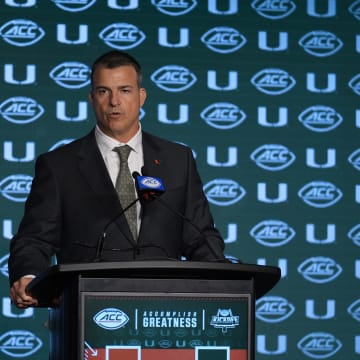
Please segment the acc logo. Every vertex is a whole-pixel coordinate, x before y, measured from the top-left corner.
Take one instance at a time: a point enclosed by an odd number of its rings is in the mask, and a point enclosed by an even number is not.
[[[100,39],[104,41],[110,47],[122,50],[134,48],[144,41],[146,37],[144,33],[137,27],[131,24],[125,23],[115,23],[110,25],[103,29],[99,35]]]
[[[114,308],[106,308],[97,313],[93,318],[94,322],[100,327],[109,330],[115,330],[125,326],[128,321],[129,321],[129,317],[122,311],[118,309]]]
[[[282,246],[286,244],[292,240],[296,233],[289,225],[282,221],[276,220],[266,220],[259,223],[251,229],[250,234],[257,242],[265,246],[271,247],[275,247]]]
[[[30,123],[38,119],[44,112],[44,108],[33,99],[26,97],[13,97],[6,100],[0,104],[0,114],[8,121],[19,125]]]
[[[299,121],[307,128],[312,131],[319,132],[325,132],[333,130],[341,124],[343,120],[343,117],[331,107],[318,105],[307,108],[299,115]]]
[[[167,65],[155,71],[151,76],[151,80],[160,88],[166,91],[175,92],[179,92],[187,89],[191,87],[195,83],[197,79],[195,75],[189,71],[186,67],[175,65]]]
[[[201,41],[210,49],[216,52],[221,53],[230,53],[235,51],[241,48],[246,42],[246,38],[237,30],[233,28],[229,27],[215,27],[206,32],[201,38]]]
[[[77,89],[86,86],[90,83],[90,70],[88,66],[79,62],[64,62],[52,69],[49,75],[57,84],[65,88],[72,89]]]
[[[159,178],[144,176],[140,176],[138,177],[139,179],[140,187],[142,187],[146,189],[153,189],[164,190],[164,187],[162,182]]]
[[[0,183],[0,191],[3,196],[8,199],[15,202],[24,202],[29,194],[31,187],[32,181],[32,177],[28,175],[18,174],[14,175],[11,175],[3,179]]]
[[[268,68],[270,69],[265,69],[259,72],[252,77],[251,82],[258,90],[269,95],[277,95],[285,93],[289,91],[296,83],[295,79],[291,76],[285,71],[280,69],[272,68]]]
[[[21,19],[16,20],[12,20],[4,24],[0,29],[0,36],[7,42],[12,45],[21,47],[33,45],[42,39],[45,34],[45,31],[35,23],[32,21]]]
[[[256,317],[261,320],[268,323],[278,323],[287,319],[294,313],[295,309],[294,305],[290,303],[287,299],[277,296],[267,296],[263,297],[256,302]]]
[[[351,89],[357,94],[360,95],[360,74],[358,74],[350,80],[349,84],[348,84]]]
[[[295,2],[288,0],[277,1],[279,0],[255,0],[250,6],[260,15],[266,18],[271,19],[280,19],[284,18],[288,16],[295,11],[296,7]]]
[[[343,45],[342,41],[335,35],[333,33],[319,30],[320,31],[312,31],[304,35],[299,41],[299,45],[303,47],[306,52],[312,55],[319,57],[324,57],[332,55],[339,51]]]
[[[323,332],[314,332],[307,335],[298,342],[297,346],[303,353],[309,357],[317,359],[322,359],[327,358],[332,356],[339,351],[342,346],[341,342],[331,334]]]
[[[333,205],[341,199],[343,194],[336,186],[329,182],[321,181],[314,181],[309,183],[304,186],[299,190],[298,195],[304,202],[313,207],[318,208],[323,208],[328,207]]]
[[[360,299],[358,299],[350,305],[347,310],[348,312],[355,320],[360,321]]]
[[[180,1],[170,0],[152,0],[151,3],[161,12],[168,15],[172,16],[176,16],[183,15],[191,11],[197,4],[196,0],[184,0]]]
[[[244,197],[246,193],[245,189],[236,182],[232,180],[228,179],[214,179],[206,184],[204,187],[204,190],[209,201],[210,202],[216,205],[222,206],[226,206],[231,205],[239,201]]]
[[[209,125],[217,129],[224,130],[234,128],[240,124],[246,119],[246,115],[242,109],[232,103],[220,102],[218,103],[214,103],[210,105],[203,110],[200,115],[203,120]]]
[[[354,2],[349,8],[350,13],[352,13],[355,17],[356,19],[360,20],[360,0],[358,0]]]
[[[265,144],[254,151],[249,157],[260,167],[266,170],[272,171],[276,171],[284,169],[290,166],[294,161],[296,157],[289,149],[282,145],[274,144]]]
[[[42,347],[42,341],[31,332],[23,330],[12,330],[5,333],[0,337],[0,351],[9,356],[18,358],[21,357],[26,357],[32,355]]]
[[[342,270],[341,266],[334,261],[333,259],[319,256],[320,257],[313,257],[306,260],[298,267],[298,272],[306,279],[311,282],[320,284],[329,282],[335,279],[341,274]]]
[[[65,0],[52,0],[55,4],[57,6],[63,10],[71,12],[77,12],[82,11],[87,9],[91,6],[97,1],[95,0],[71,0],[73,1]]]
[[[228,328],[234,328],[239,325],[239,316],[234,316],[231,309],[217,309],[217,314],[212,316],[211,318],[210,325],[214,327],[215,328],[220,328],[222,331],[222,333],[227,333]]]
[[[8,254],[4,256],[0,259],[0,272],[6,277],[8,277],[8,262],[9,254]]]
[[[350,155],[348,158],[349,163],[354,166],[355,169],[360,170],[360,148],[359,148],[351,154]]]
[[[348,233],[348,237],[353,241],[355,245],[360,246],[360,224],[358,224],[352,228]]]

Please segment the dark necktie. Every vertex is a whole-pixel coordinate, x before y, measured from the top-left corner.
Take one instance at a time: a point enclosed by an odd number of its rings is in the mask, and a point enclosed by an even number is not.
[[[115,188],[118,194],[121,205],[123,209],[131,203],[136,200],[134,184],[129,168],[128,163],[128,159],[131,149],[127,144],[123,146],[116,147],[112,150],[118,153],[120,160],[120,166],[118,175],[116,181]],[[132,234],[135,241],[137,240],[137,217],[136,206],[131,206],[124,214],[127,220],[130,229]]]

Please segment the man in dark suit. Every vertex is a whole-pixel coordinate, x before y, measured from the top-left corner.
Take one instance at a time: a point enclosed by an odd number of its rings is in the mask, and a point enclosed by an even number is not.
[[[223,261],[224,243],[214,224],[191,151],[188,147],[159,138],[142,131],[139,119],[139,112],[146,99],[146,91],[141,85],[141,68],[137,61],[126,52],[112,51],[98,58],[92,67],[90,100],[97,120],[96,126],[88,135],[54,151],[41,155],[37,160],[32,188],[25,207],[25,213],[17,233],[11,241],[9,262],[10,294],[13,302],[19,307],[36,306],[38,301],[27,294],[25,288],[32,278],[50,266],[52,256],[56,255],[58,263],[90,262],[95,260],[110,261],[153,259],[180,259],[184,255],[188,260]],[[123,161],[113,149],[125,146],[129,147],[128,166],[130,173],[136,172],[162,179],[167,190],[160,199],[130,207],[136,209],[133,220],[129,221],[120,213],[128,204],[121,203],[117,194],[119,169]],[[100,240],[102,244],[102,251],[97,251]],[[134,224],[132,233],[129,224]]]

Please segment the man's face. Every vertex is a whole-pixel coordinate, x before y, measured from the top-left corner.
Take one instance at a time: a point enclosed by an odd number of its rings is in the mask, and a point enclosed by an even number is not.
[[[97,68],[93,75],[93,86],[89,98],[94,110],[97,119],[97,123],[100,128],[105,134],[122,142],[126,142],[135,135],[139,128],[139,112],[146,99],[146,92],[144,88],[139,88],[135,69],[131,66],[122,66],[111,69],[101,67]]]

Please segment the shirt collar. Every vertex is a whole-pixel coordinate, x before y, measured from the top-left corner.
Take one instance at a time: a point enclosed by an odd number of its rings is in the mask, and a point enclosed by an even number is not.
[[[112,151],[113,148],[119,146],[126,145],[122,143],[107,135],[96,125],[95,128],[95,135],[96,141],[101,151],[102,152],[106,153],[104,152]],[[141,123],[139,123],[139,129],[138,131],[126,144],[128,145],[137,153],[141,153],[142,141],[142,132]]]

